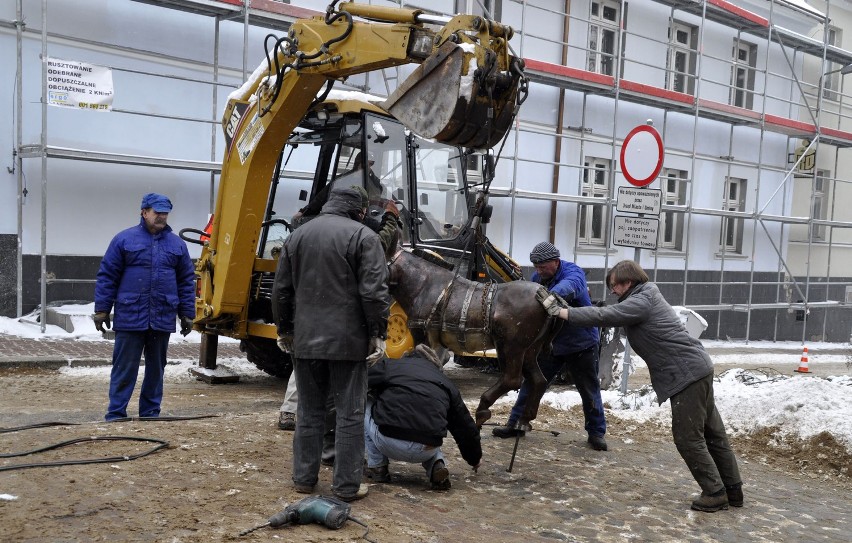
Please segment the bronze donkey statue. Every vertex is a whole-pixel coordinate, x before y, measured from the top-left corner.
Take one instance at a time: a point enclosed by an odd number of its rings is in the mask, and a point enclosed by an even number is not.
[[[529,421],[535,419],[546,384],[537,362],[538,352],[548,348],[561,323],[550,317],[536,298],[536,293],[544,287],[526,280],[499,284],[474,282],[458,276],[448,268],[450,264],[425,254],[418,256],[409,250],[399,248],[390,261],[390,292],[408,316],[408,325],[416,343],[425,343],[434,348],[442,346],[458,354],[496,349],[501,375],[497,383],[483,393],[476,411],[476,424],[481,427],[491,416],[490,406],[507,391],[520,389],[522,378],[528,379],[532,386],[525,409],[515,428],[529,430]]]

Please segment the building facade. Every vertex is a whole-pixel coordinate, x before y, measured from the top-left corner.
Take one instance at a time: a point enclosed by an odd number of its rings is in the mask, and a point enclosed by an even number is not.
[[[586,268],[593,298],[605,298],[604,271],[622,259],[639,259],[671,303],[696,308],[711,324],[704,337],[848,342],[852,317],[849,310],[850,213],[843,207],[848,184],[843,178],[852,131],[844,115],[843,67],[852,64],[852,54],[843,48],[843,31],[849,18],[848,2],[681,0],[530,0],[484,2],[491,16],[517,29],[511,47],[526,61],[531,93],[500,152],[496,177],[491,187],[494,214],[487,232],[493,243],[525,265],[536,242],[552,240],[567,258]],[[283,35],[293,19],[323,12],[327,2],[252,0],[246,9],[241,0],[17,0],[0,6],[0,54],[7,69],[0,100],[17,112],[0,135],[0,147],[11,150],[3,176],[0,221],[0,312],[8,316],[29,312],[42,303],[92,299],[94,273],[112,234],[136,222],[140,195],[154,191],[168,194],[176,206],[169,219],[174,229],[204,227],[215,195],[224,140],[219,122],[228,93],[239,86],[262,58],[266,34]],[[114,96],[111,111],[86,111],[42,105],[45,77],[41,58],[83,62],[111,68]],[[629,133],[651,122],[663,143],[660,173],[644,188],[633,187],[620,158]],[[343,86],[384,95],[411,67],[351,78]],[[619,200],[638,190],[660,200],[658,212],[640,215],[619,210]],[[483,12],[479,2],[420,2],[420,7],[437,13]],[[651,223],[639,244],[625,244],[615,225]]]

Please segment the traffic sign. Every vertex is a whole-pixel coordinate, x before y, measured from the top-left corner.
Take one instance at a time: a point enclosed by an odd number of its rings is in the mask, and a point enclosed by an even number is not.
[[[637,188],[622,186],[618,187],[617,202],[617,211],[622,212],[628,212],[642,214],[647,214],[659,216],[661,209],[662,191],[659,189]]]
[[[637,126],[628,134],[623,143],[620,155],[620,165],[623,173],[628,182],[637,187],[642,187],[649,184],[657,178],[662,166],[664,150],[662,140],[658,131],[649,124]]]
[[[657,249],[657,236],[659,224],[659,219],[655,218],[632,217],[618,215],[614,217],[613,240],[614,245],[639,248],[640,249]]]

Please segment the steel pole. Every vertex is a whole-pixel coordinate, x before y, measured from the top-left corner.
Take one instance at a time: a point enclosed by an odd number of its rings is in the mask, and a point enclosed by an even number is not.
[[[46,329],[46,319],[47,277],[46,262],[47,240],[47,112],[47,64],[48,60],[47,53],[47,0],[42,0],[42,36],[41,73],[42,85],[41,108],[42,117],[41,122],[41,136],[40,140],[41,150],[41,242],[40,305],[40,329],[43,334]]]

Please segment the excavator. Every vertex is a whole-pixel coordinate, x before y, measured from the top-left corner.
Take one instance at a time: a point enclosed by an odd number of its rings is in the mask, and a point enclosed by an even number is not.
[[[507,281],[521,278],[519,266],[487,240],[483,231],[492,211],[486,200],[495,165],[491,148],[504,139],[528,90],[523,61],[509,53],[513,28],[479,16],[459,14],[451,18],[431,15],[417,9],[372,6],[334,0],[323,15],[294,22],[285,37],[266,36],[266,57],[245,83],[230,95],[222,120],[226,146],[214,212],[206,230],[184,229],[180,236],[203,247],[196,265],[197,285],[195,329],[202,333],[200,367],[215,371],[219,335],[239,339],[248,359],[266,372],[286,379],[293,367],[289,356],[278,349],[271,309],[271,290],[279,252],[288,234],[320,206],[331,188],[359,184],[370,194],[370,215],[379,216],[391,203],[399,215],[403,244],[434,254],[469,279]],[[387,98],[333,88],[333,84],[350,76],[409,64],[417,65]],[[412,346],[404,312],[394,303],[388,325],[388,354],[397,358]]]

